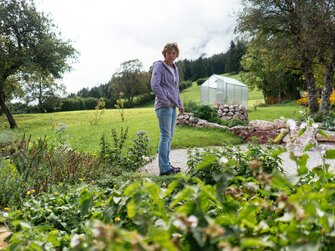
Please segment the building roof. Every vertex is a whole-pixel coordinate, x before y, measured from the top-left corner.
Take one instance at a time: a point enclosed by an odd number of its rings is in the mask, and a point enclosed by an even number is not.
[[[233,85],[236,85],[240,86],[248,88],[246,87],[248,86],[239,81],[235,79],[218,75],[214,74],[206,80],[201,86],[206,87],[213,88],[217,88],[217,85],[221,83],[225,83]]]

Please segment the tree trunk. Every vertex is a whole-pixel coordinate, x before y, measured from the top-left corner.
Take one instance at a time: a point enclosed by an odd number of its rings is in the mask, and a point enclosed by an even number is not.
[[[309,60],[305,60],[305,63],[302,64],[303,70],[305,76],[307,88],[308,96],[308,105],[311,116],[312,115],[318,112],[317,95],[315,80],[314,75],[312,69],[312,64]]]
[[[328,66],[326,70],[325,76],[324,85],[321,96],[321,101],[320,112],[327,114],[329,111],[330,103],[329,98],[332,91],[332,83],[334,72],[334,65],[332,61]]]
[[[5,103],[5,100],[3,90],[0,90],[0,105],[1,109],[6,115],[11,129],[13,129],[18,126],[17,125],[15,120],[12,114],[8,108]]]
[[[39,83],[39,88],[38,103],[39,111],[42,113],[43,112],[42,107],[42,85],[43,84]]]

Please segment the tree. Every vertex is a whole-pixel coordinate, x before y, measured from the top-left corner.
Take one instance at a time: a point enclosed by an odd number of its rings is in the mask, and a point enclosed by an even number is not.
[[[9,97],[7,92],[9,79],[14,78],[18,79],[20,84],[24,81],[26,75],[40,74],[44,76],[55,78],[60,78],[65,71],[70,70],[70,64],[69,59],[76,59],[76,51],[72,46],[70,41],[64,41],[60,38],[60,34],[55,32],[55,27],[51,20],[42,13],[37,11],[35,6],[33,0],[1,0],[0,3],[0,105],[1,109],[6,115],[11,129],[17,126],[13,116],[6,103]]]
[[[317,94],[313,65],[320,48],[320,38],[316,36],[316,32],[319,28],[320,23],[325,22],[321,18],[318,23],[314,22],[314,16],[320,15],[314,11],[321,10],[314,7],[323,0],[315,1],[291,0],[282,1],[270,0],[265,1],[251,0],[244,0],[243,2],[245,7],[239,18],[239,23],[237,29],[241,32],[248,33],[252,40],[258,34],[266,37],[268,41],[268,50],[275,50],[281,54],[281,58],[287,62],[291,68],[293,64],[296,68],[300,68],[303,73],[307,88],[308,93],[309,107],[310,113],[313,114],[318,111]]]
[[[269,41],[264,36],[258,35],[248,44],[248,52],[244,55],[241,62],[243,69],[240,74],[242,79],[251,89],[256,88],[262,91],[266,102],[281,102],[283,98],[295,98],[297,93],[298,88],[302,88],[301,72],[296,72],[287,67],[287,63],[280,53],[276,53],[279,51],[269,49],[270,45],[266,45]]]
[[[239,39],[235,45],[235,41],[231,41],[229,50],[226,53],[226,59],[225,72],[232,72],[237,73],[241,71],[241,64],[240,64],[242,56],[246,53],[246,44],[244,41],[240,40]]]
[[[26,102],[27,106],[28,105],[37,101],[37,107],[39,112],[53,111],[59,110],[59,102],[61,94],[65,94],[65,86],[54,81],[54,80],[51,76],[47,76],[39,74],[35,74],[35,75],[25,80],[24,85],[23,98]],[[55,106],[54,108],[52,107],[53,103]]]
[[[317,33],[314,35],[320,39],[320,48],[319,53],[318,60],[324,69],[324,85],[322,90],[321,97],[320,112],[327,114],[329,111],[330,104],[329,99],[330,95],[334,86],[333,82],[334,78],[335,66],[335,8],[335,1],[326,0],[324,1],[316,1],[319,3],[314,7],[316,8],[315,13],[319,14],[312,17],[315,23],[319,24],[319,28],[313,32]]]
[[[138,59],[126,61],[121,64],[119,69],[114,73],[112,78],[110,82],[110,91],[113,95],[115,97],[119,98],[120,93],[123,93],[123,96],[126,100],[130,106],[132,106],[134,97],[149,92],[150,88],[149,74],[143,70],[142,63]]]

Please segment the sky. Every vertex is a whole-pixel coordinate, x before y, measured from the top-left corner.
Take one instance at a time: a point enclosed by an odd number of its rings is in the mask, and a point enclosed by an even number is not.
[[[66,87],[67,93],[75,93],[84,87],[92,87],[107,83],[115,72],[123,62],[134,59],[140,60],[143,64],[144,70],[148,70],[154,61],[163,59],[161,52],[166,42],[177,42],[180,49],[179,59],[196,59],[202,56],[208,57],[218,53],[226,52],[229,48],[230,41],[235,39],[234,29],[236,24],[237,13],[241,7],[239,0],[172,0],[166,1],[158,0],[46,0],[35,0],[37,9],[49,15],[64,40],[71,40],[73,46],[79,53],[78,59],[72,66],[72,71],[65,74],[61,81]]]

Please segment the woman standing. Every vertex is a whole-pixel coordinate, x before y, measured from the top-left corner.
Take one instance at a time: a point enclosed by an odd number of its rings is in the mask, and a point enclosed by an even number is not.
[[[160,134],[160,141],[159,143],[158,152],[160,175],[168,175],[178,173],[180,172],[180,168],[173,167],[170,163],[169,158],[171,147],[171,143],[174,133],[176,121],[176,106],[178,109],[181,115],[184,111],[179,93],[179,73],[174,61],[179,55],[179,49],[177,43],[167,43],[164,47],[162,53],[164,57],[163,61],[157,61],[153,66],[151,81],[151,88],[155,95],[155,110],[159,122]]]

